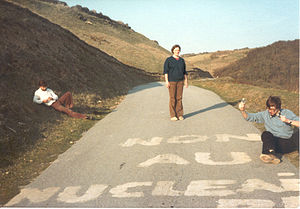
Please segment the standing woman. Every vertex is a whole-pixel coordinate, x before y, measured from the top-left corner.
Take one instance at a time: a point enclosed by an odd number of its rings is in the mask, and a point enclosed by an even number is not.
[[[187,89],[188,85],[186,67],[184,59],[179,56],[180,50],[181,52],[181,47],[178,45],[174,45],[170,51],[174,54],[173,55],[167,58],[164,64],[164,68],[165,82],[166,86],[169,90],[169,95],[170,99],[169,104],[169,109],[172,122],[173,121],[182,120],[184,119],[183,114],[182,96],[183,94],[183,86],[184,84]]]

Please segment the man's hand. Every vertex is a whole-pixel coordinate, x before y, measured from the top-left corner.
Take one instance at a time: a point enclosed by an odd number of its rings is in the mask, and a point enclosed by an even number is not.
[[[245,103],[244,102],[240,102],[239,104],[239,108],[241,112],[243,117],[245,118],[243,119],[247,119],[248,115],[246,111],[245,113]]]
[[[241,102],[240,101],[239,106],[240,111],[245,111],[245,103]]]
[[[282,122],[289,123],[291,121],[289,120],[285,117],[286,116],[281,115],[280,114],[280,119]]]
[[[49,98],[42,101],[45,103],[46,103],[52,100],[54,98],[50,97],[47,97]]]

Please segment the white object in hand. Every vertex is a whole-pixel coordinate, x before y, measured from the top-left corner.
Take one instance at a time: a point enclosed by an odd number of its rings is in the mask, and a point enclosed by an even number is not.
[[[246,102],[245,98],[242,98],[241,103],[240,101],[239,106],[240,110],[242,108],[244,108]]]

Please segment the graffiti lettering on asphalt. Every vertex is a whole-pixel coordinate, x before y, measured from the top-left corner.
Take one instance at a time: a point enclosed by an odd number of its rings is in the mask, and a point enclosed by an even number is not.
[[[193,143],[204,142],[210,138],[212,138],[211,137],[199,135],[186,135],[182,136],[177,136],[167,139],[167,143],[172,144],[189,144]],[[163,137],[154,137],[149,140],[145,140],[140,138],[129,138],[125,143],[119,144],[123,147],[130,147],[136,145],[151,146],[155,146],[160,145],[163,140]],[[232,139],[237,139],[249,141],[260,141],[260,136],[257,134],[247,134],[247,136],[241,136],[226,134],[218,134],[214,137],[216,137],[216,142],[227,142],[231,140]]]
[[[12,206],[19,203],[24,200],[28,200],[33,203],[41,203],[56,196],[57,201],[67,203],[82,203],[98,199],[106,192],[110,194],[112,198],[142,198],[146,195],[138,188],[148,187],[152,187],[152,196],[186,196],[209,197],[221,197],[218,201],[218,207],[237,207],[242,205],[252,207],[270,207],[274,206],[274,202],[271,200],[253,199],[224,199],[226,196],[246,193],[250,194],[260,190],[276,193],[283,193],[287,192],[291,196],[282,198],[285,207],[297,206],[299,203],[298,199],[299,183],[299,178],[291,178],[287,179],[280,179],[280,185],[271,184],[260,179],[247,179],[241,184],[239,189],[230,189],[229,186],[235,186],[239,183],[234,180],[199,180],[191,181],[184,191],[179,191],[174,188],[175,181],[159,181],[155,183],[151,181],[141,182],[130,182],[115,186],[112,188],[107,184],[96,184],[92,185],[83,193],[81,186],[72,186],[64,188],[56,187],[47,188],[40,190],[36,188],[26,188],[21,190],[20,194],[15,197],[6,204],[6,206]],[[294,191],[293,195],[290,194]]]
[[[159,181],[136,181],[123,183],[119,185],[112,185],[109,182],[89,185],[89,188],[78,185],[76,186],[72,185],[64,188],[60,187],[51,187],[43,189],[33,188],[23,188],[20,193],[8,202],[5,206],[13,206],[26,200],[35,204],[44,202],[50,199],[58,202],[72,204],[89,202],[94,200],[101,201],[101,197],[108,194],[112,198],[142,198],[146,195],[143,191],[143,188],[149,188],[153,191],[149,194],[155,197],[161,197],[165,196],[172,197],[178,197],[182,196],[189,197],[209,197],[220,198],[217,200],[207,199],[220,208],[248,207],[259,208],[271,208],[277,204],[271,199],[249,199],[231,198],[235,195],[240,198],[244,194],[254,195],[258,191],[266,191],[274,193],[280,193],[283,207],[299,207],[299,179],[295,173],[291,172],[282,172],[277,173],[279,183],[274,184],[258,178],[252,178],[246,179],[241,182],[231,179],[217,179],[195,180],[191,181],[181,190],[176,189],[176,182],[171,180]],[[243,140],[251,142],[256,142],[261,140],[259,134],[248,134],[244,136],[225,134],[217,134],[214,136],[188,135],[176,136],[165,139],[162,137],[153,137],[150,139],[134,138],[130,138],[120,145],[124,149],[135,146],[158,146],[163,143],[172,144],[186,144],[201,143],[211,139],[218,143],[224,143],[234,140]],[[203,152],[194,153],[196,163],[208,166],[225,166],[245,164],[253,161],[248,154],[244,152],[224,152],[222,156],[229,155],[222,161],[215,159],[213,153]],[[163,164],[174,164],[180,166],[186,166],[192,163],[177,154],[168,153],[156,155],[145,161],[137,163],[137,167],[144,169]]]

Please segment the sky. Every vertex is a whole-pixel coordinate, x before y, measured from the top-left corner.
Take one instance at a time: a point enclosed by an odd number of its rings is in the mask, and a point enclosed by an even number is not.
[[[155,40],[165,49],[170,50],[173,45],[178,44],[181,46],[181,54],[192,53],[214,52],[220,50],[231,50],[245,48],[245,47],[252,48],[266,46],[280,40],[292,40],[299,39],[299,0],[62,0],[70,6],[81,5],[109,17],[114,20],[126,23],[135,31],[142,34],[151,40]]]

